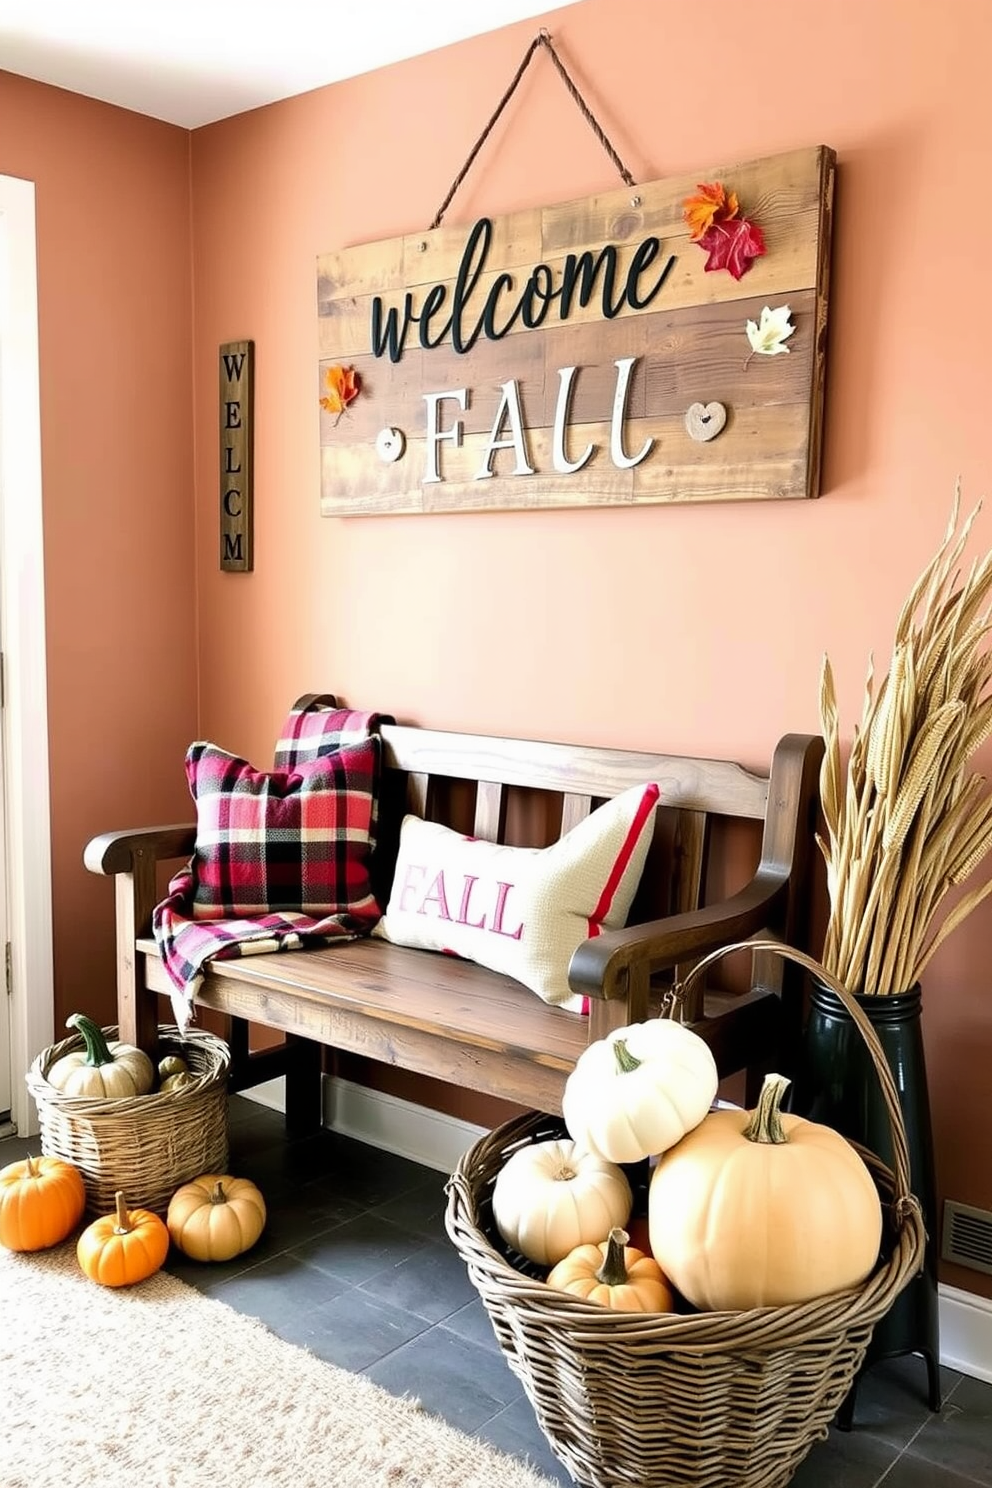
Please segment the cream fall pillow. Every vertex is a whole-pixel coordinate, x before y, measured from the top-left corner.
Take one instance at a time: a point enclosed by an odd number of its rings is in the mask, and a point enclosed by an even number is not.
[[[571,957],[580,943],[608,929],[623,927],[635,894],[652,836],[659,786],[651,782],[631,789],[605,803],[560,840],[543,850],[502,846],[469,837],[408,814],[402,823],[397,861],[388,907],[372,933],[397,944],[455,954],[517,979],[547,1002],[582,1012],[585,998],[571,992],[566,978]]]

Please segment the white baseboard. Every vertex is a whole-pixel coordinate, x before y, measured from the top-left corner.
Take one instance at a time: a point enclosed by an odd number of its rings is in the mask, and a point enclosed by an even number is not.
[[[462,1154],[484,1134],[486,1129],[415,1103],[338,1078],[324,1081],[324,1124],[337,1132],[361,1140],[448,1174],[454,1170]]]
[[[462,1153],[485,1133],[485,1128],[344,1079],[325,1076],[323,1080],[323,1125],[327,1128],[407,1158],[450,1175]],[[247,1089],[241,1094],[268,1108],[281,1111],[285,1110],[285,1078],[280,1077]]]
[[[277,1078],[258,1084],[240,1093],[247,1099],[252,1100],[270,1109],[285,1112],[285,1076]]]
[[[485,1128],[343,1079],[324,1078],[324,1125],[335,1131],[408,1158],[442,1172],[451,1173],[463,1152],[484,1134]],[[992,1300],[942,1283],[939,1287],[939,1323],[942,1364],[961,1373],[992,1383]],[[273,1080],[243,1093],[249,1098],[276,1109],[284,1109],[283,1080]]]
[[[947,1366],[975,1378],[992,1383],[992,1300],[945,1284],[939,1284],[939,1321],[941,1362]]]

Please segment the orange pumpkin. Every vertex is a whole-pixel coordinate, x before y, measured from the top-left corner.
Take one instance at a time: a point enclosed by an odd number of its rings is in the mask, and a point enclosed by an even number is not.
[[[732,1109],[716,1110],[658,1159],[649,1187],[649,1223],[653,1253],[682,1296],[699,1309],[716,1311],[789,1306],[859,1286],[875,1266],[883,1230],[879,1194],[868,1169],[855,1149],[833,1129],[780,1110],[788,1078],[768,1073],[753,1113]]]
[[[263,1196],[251,1181],[229,1175],[204,1174],[181,1186],[171,1198],[167,1216],[167,1225],[173,1243],[188,1256],[199,1261],[216,1262],[227,1261],[251,1248],[260,1237],[266,1221],[266,1208]]]
[[[613,1227],[606,1243],[580,1245],[553,1267],[547,1278],[547,1285],[612,1309],[629,1312],[669,1312],[674,1310],[674,1297],[668,1282],[654,1259],[627,1245],[629,1233],[619,1227]]]
[[[35,1251],[51,1247],[66,1238],[82,1217],[85,1206],[85,1189],[82,1176],[76,1167],[58,1158],[46,1156],[38,1158],[29,1156],[0,1170],[0,1244],[14,1251]]]
[[[159,1270],[165,1261],[169,1247],[169,1235],[166,1225],[158,1215],[141,1208],[128,1211],[122,1191],[115,1195],[115,1213],[97,1219],[84,1230],[77,1244],[77,1258],[82,1269],[89,1278],[104,1286],[119,1287],[132,1285],[145,1279]]]

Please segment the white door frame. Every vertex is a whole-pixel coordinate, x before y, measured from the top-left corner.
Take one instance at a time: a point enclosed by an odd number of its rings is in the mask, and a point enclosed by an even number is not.
[[[21,1136],[37,1133],[37,1116],[23,1077],[36,1053],[53,1042],[54,1010],[50,812],[44,578],[35,204],[35,185],[31,181],[0,175],[0,642],[4,655],[3,753],[6,818],[7,933],[11,946],[12,991],[9,1004],[12,1071],[12,1117]]]

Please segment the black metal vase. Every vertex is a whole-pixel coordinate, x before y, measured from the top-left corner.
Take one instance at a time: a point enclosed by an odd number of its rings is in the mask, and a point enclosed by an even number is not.
[[[863,1366],[837,1416],[837,1426],[850,1429],[858,1386],[864,1371],[879,1360],[919,1353],[926,1362],[929,1407],[940,1411],[937,1269],[937,1212],[932,1132],[922,1030],[922,998],[919,984],[903,994],[855,998],[878,1037],[895,1081],[907,1135],[911,1188],[921,1204],[927,1237],[923,1271],[911,1280],[875,1328]],[[790,1110],[831,1127],[873,1152],[890,1167],[893,1159],[889,1121],[875,1067],[863,1038],[836,993],[814,982],[810,992],[810,1006],[799,1049]]]

